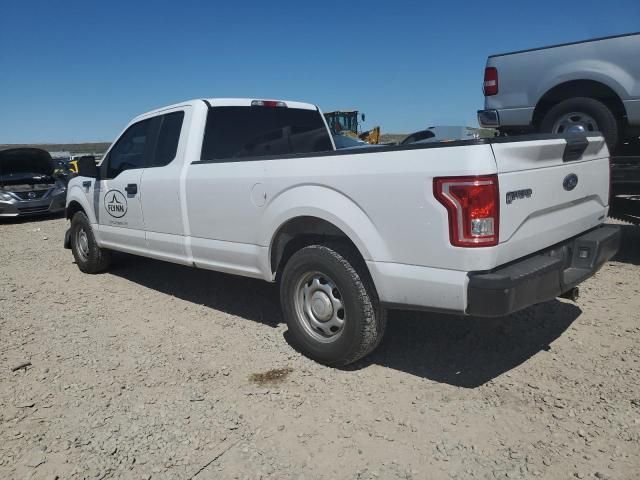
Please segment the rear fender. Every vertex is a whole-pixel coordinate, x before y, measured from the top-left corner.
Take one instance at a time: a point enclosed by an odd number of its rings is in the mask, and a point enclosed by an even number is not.
[[[291,219],[307,216],[314,217],[327,221],[344,232],[357,248],[364,259],[369,260],[388,257],[388,250],[387,246],[371,220],[355,201],[340,192],[321,185],[303,185],[291,188],[277,195],[267,206],[264,214],[261,219],[259,245],[266,247],[263,262],[265,269],[269,262],[273,241],[280,228]],[[265,272],[271,269],[267,268]]]
[[[564,63],[549,71],[543,80],[536,83],[536,91],[533,100],[534,105],[538,103],[543,96],[553,88],[559,85],[573,81],[588,80],[600,83],[608,87],[616,93],[620,99],[625,99],[629,97],[629,93],[633,88],[635,81],[634,77],[630,73],[623,69],[618,65],[602,60],[580,60],[572,62]]]

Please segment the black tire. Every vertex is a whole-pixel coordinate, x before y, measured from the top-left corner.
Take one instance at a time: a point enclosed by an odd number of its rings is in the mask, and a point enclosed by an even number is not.
[[[84,212],[76,212],[71,221],[70,237],[71,249],[76,263],[82,272],[91,274],[101,272],[105,270],[109,267],[111,260],[111,252],[98,246],[89,220]],[[86,235],[86,246],[82,247],[80,238],[83,234]]]
[[[554,131],[554,124],[565,115],[574,112],[583,113],[591,117],[595,121],[597,125],[595,130],[601,132],[607,143],[609,150],[612,151],[617,147],[619,140],[619,126],[615,116],[609,108],[603,103],[596,99],[584,97],[576,97],[562,101],[551,108],[544,116],[540,124],[540,131],[547,133],[559,133]]]
[[[354,250],[347,245],[332,244],[330,245],[313,245],[305,247],[293,254],[286,264],[281,275],[280,288],[281,304],[290,335],[291,343],[302,353],[312,359],[329,366],[345,366],[358,360],[369,354],[379,345],[386,327],[387,312],[380,304],[365,264]],[[299,314],[297,295],[302,282],[310,272],[325,275],[336,287],[343,306],[344,324],[334,340],[324,343],[316,338],[321,336],[319,332],[309,333],[308,318],[304,313]]]

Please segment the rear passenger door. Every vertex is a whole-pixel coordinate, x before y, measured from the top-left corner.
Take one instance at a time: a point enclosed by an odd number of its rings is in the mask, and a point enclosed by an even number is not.
[[[141,203],[144,216],[148,254],[153,257],[187,264],[184,242],[184,229],[181,208],[180,178],[184,163],[187,133],[191,120],[191,111],[189,107],[180,107],[156,117],[158,123],[154,150],[150,157],[141,179]]]
[[[263,213],[263,209],[272,199],[273,185],[269,178],[270,163],[286,155],[297,154],[302,155],[331,150],[333,146],[322,115],[316,109],[252,106],[214,106],[209,108],[204,135],[200,161],[192,163],[187,171],[185,182],[186,200],[190,230],[190,246],[195,266],[259,277],[261,269],[257,226]]]
[[[110,150],[101,165],[98,198],[98,218],[100,237],[102,246],[132,251],[146,248],[144,220],[140,198],[140,182],[144,168],[153,149],[154,119],[146,119],[133,124],[123,133]]]

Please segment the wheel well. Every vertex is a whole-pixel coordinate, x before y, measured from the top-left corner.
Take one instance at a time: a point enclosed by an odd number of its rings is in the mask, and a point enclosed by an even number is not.
[[[541,98],[535,108],[533,118],[533,123],[538,128],[544,116],[553,106],[562,101],[570,98],[579,97],[587,97],[596,99],[607,105],[618,119],[624,119],[626,115],[626,111],[623,103],[615,92],[609,87],[597,81],[585,80],[576,80],[560,84],[547,91]]]
[[[329,241],[339,241],[349,245],[359,254],[362,259],[362,263],[365,262],[353,241],[339,228],[327,221],[316,217],[307,216],[293,218],[282,225],[276,234],[271,244],[270,262],[272,272],[278,277],[282,269],[291,256],[297,251],[304,247],[312,244],[325,243]]]
[[[73,201],[67,206],[66,211],[66,218],[70,220],[78,211],[84,211],[83,207],[77,201]]]

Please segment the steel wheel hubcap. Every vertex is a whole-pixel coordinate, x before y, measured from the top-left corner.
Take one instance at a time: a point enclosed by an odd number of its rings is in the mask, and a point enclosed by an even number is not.
[[[581,112],[571,112],[560,117],[554,124],[553,129],[553,133],[583,133],[599,131],[599,128],[596,121],[588,114]]]
[[[320,321],[326,322],[326,321],[330,320],[333,315],[333,306],[329,297],[325,292],[317,291],[312,294],[311,299],[311,313]]]
[[[78,252],[84,261],[89,257],[89,243],[87,234],[85,230],[82,228],[77,231],[76,237],[76,243]]]
[[[308,334],[316,340],[325,343],[333,342],[341,335],[346,319],[345,310],[341,294],[337,288],[334,281],[328,276],[319,272],[308,272],[301,276],[296,285],[294,302],[298,321]]]

